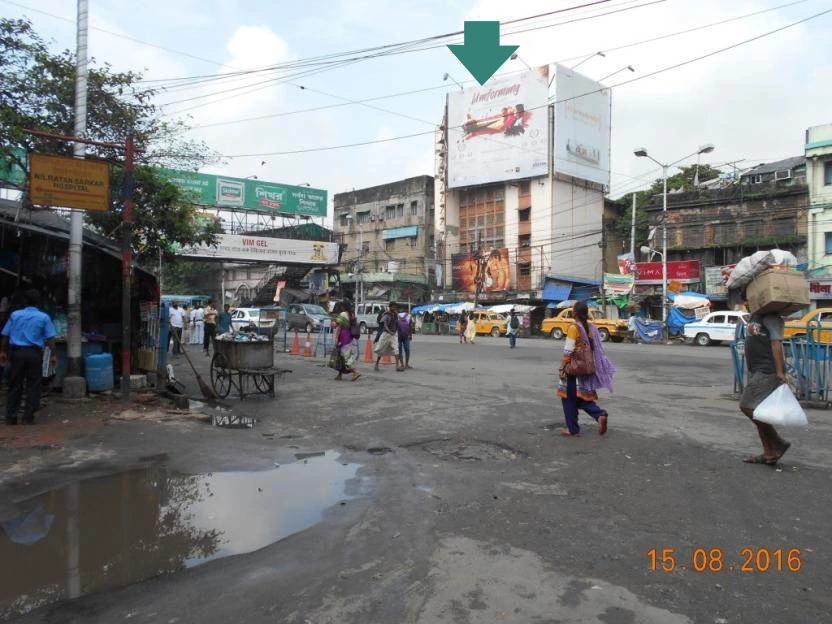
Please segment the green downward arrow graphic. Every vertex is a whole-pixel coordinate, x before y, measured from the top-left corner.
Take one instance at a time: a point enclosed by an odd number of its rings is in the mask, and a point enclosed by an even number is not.
[[[450,50],[482,86],[520,46],[500,45],[500,21],[464,21],[464,45],[447,45]]]

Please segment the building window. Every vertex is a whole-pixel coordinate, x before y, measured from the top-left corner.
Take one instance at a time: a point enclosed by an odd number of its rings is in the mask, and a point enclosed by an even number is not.
[[[414,216],[418,215],[418,202],[416,201],[411,201],[410,206],[410,213],[413,217]]]
[[[519,273],[521,277],[526,277],[531,275],[531,265],[529,264],[520,264],[519,267]]]
[[[389,220],[395,218],[396,214],[396,207],[392,205],[388,205],[385,209],[385,218]]]
[[[410,247],[414,248],[417,247],[417,243],[418,237],[410,237],[409,240]]]
[[[530,195],[530,181],[519,182],[519,196],[526,196]]]
[[[339,221],[340,227],[345,228],[349,225],[348,213],[344,213],[340,215],[340,219]]]
[[[369,253],[370,247],[370,242],[368,241],[363,241],[361,245],[361,254],[362,256],[368,253]]]
[[[763,179],[763,178],[762,174],[755,174],[752,179],[752,183],[757,184],[758,184],[762,183]]]
[[[362,212],[358,212],[357,215],[357,222],[360,224],[365,224],[369,222],[370,220],[370,213],[369,211],[366,211]]]
[[[791,178],[791,170],[781,170],[775,171],[774,179],[777,181],[778,180],[788,179]]]
[[[402,204],[398,204],[396,208],[397,212],[397,217],[401,218],[402,217],[404,216],[404,205]]]
[[[395,249],[395,239],[389,239],[385,241],[385,250],[387,251],[391,251]]]
[[[519,210],[518,215],[519,221],[522,222],[529,221],[530,219],[530,214],[531,208],[527,208],[525,209]]]
[[[828,186],[832,184],[832,161],[828,161],[824,163],[824,185]]]
[[[529,234],[519,236],[518,240],[520,248],[525,248],[530,247],[531,243],[531,235]]]
[[[825,255],[832,255],[832,232],[825,232]]]
[[[718,244],[724,244],[732,242],[735,240],[736,228],[733,223],[718,223],[713,225],[713,243]]]

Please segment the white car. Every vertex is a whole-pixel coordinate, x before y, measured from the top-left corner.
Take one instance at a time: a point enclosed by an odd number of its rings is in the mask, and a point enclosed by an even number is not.
[[[238,330],[251,324],[253,324],[258,327],[260,326],[260,308],[237,308],[232,314],[231,323],[233,330]]]
[[[747,312],[731,311],[719,311],[710,313],[698,321],[684,325],[684,338],[699,346],[707,346],[713,343],[726,342],[733,342],[738,324],[746,324],[750,316]]]

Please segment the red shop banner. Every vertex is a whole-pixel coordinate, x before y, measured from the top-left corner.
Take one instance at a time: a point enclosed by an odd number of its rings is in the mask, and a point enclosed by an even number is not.
[[[668,273],[667,278],[668,282],[675,281],[687,284],[701,282],[701,264],[699,260],[688,260],[686,261],[671,261],[667,263],[667,269]],[[662,284],[662,262],[643,262],[635,264],[636,284]]]

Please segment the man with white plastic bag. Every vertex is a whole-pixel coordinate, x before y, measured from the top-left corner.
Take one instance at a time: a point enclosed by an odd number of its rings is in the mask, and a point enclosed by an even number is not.
[[[754,315],[748,321],[746,329],[745,352],[749,373],[740,402],[740,409],[756,425],[763,449],[763,454],[743,458],[746,463],[775,465],[790,447],[790,443],[783,439],[773,425],[754,418],[755,410],[774,392],[787,383],[783,342],[784,323],[782,317],[777,314]]]

